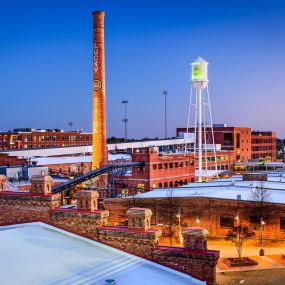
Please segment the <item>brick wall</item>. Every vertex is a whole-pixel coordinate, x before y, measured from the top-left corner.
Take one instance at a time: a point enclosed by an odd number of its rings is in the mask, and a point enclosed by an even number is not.
[[[3,153],[1,154],[0,155],[0,166],[15,165],[24,165],[28,163],[27,159],[21,159],[17,157],[13,156],[8,156],[8,154]]]
[[[237,200],[220,199],[203,197],[190,197],[188,198],[173,198],[172,202],[173,204],[172,208],[173,222],[174,226],[178,224],[178,220],[176,216],[180,210],[181,218],[181,223],[182,227],[195,226],[197,217],[199,218],[199,226],[206,228],[209,232],[209,236],[225,236],[230,227],[221,225],[221,217],[231,217],[236,224],[235,216],[239,214],[239,222],[256,229],[256,236],[259,237],[259,208],[260,204],[257,202],[252,202]],[[151,209],[153,214],[152,221],[152,225],[160,224],[169,225],[169,221],[171,213],[170,208],[170,202],[167,198],[139,199],[125,199],[114,198],[105,200],[105,208],[110,211],[110,222],[116,224],[127,220],[126,212],[128,208],[135,206],[147,208]],[[265,222],[264,237],[271,239],[285,239],[285,230],[281,230],[281,219],[285,219],[285,204],[280,204],[264,203],[264,218]],[[251,219],[255,218],[256,223]]]
[[[151,259],[152,255],[152,251],[154,247],[158,242],[159,237],[161,236],[161,231],[152,229],[146,230],[132,230],[125,227],[107,226],[103,227],[97,229],[97,240],[104,243],[108,244],[121,249],[149,259]]]
[[[0,225],[7,224],[21,223],[24,222],[37,221],[50,222],[50,215],[49,213],[50,209],[60,206],[60,194],[54,195],[44,195],[40,194],[38,195],[27,193],[4,192],[0,192]]]
[[[170,267],[179,271],[183,272],[196,278],[207,282],[207,284],[216,284],[216,267],[219,256],[219,251],[201,250],[203,251],[195,250],[191,250],[183,248],[175,247],[158,246],[154,248],[153,253],[152,259],[157,262]]]
[[[97,232],[96,230],[98,226],[104,225],[108,222],[109,211],[105,210],[106,211],[88,211],[73,209],[54,209],[50,211],[51,223],[54,225],[66,230],[79,234],[92,239],[97,239]]]

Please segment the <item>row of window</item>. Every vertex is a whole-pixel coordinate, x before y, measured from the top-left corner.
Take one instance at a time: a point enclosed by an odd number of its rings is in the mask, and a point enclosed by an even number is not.
[[[226,156],[216,156],[218,162],[219,161],[224,161],[228,159],[228,157]],[[215,157],[213,156],[207,156],[207,161],[209,162],[213,162],[215,161]],[[202,159],[203,163],[204,161],[205,163],[206,159],[204,156]],[[198,157],[195,158],[196,162],[198,161]]]
[[[218,170],[228,170],[229,168],[229,166],[227,165],[217,165],[217,169]],[[208,165],[207,170],[215,170],[216,168],[215,166],[209,166]],[[206,167],[203,167],[203,170],[206,170]]]
[[[272,143],[272,139],[270,138],[266,138],[268,139],[252,139],[252,144],[261,144],[268,143]]]
[[[92,136],[88,135],[88,136],[79,135],[81,136],[43,136],[45,135],[35,136],[27,135],[21,136],[23,135],[7,137],[7,135],[3,135],[3,138],[0,134],[0,142],[5,142],[26,141],[24,142],[33,141],[74,141],[78,140],[83,141],[90,141],[92,140]]]
[[[191,182],[194,182],[194,178],[189,179],[191,180],[188,179],[171,181],[165,182],[161,182],[157,184],[155,182],[152,187],[155,188],[157,188],[178,187],[182,185],[184,185]]]
[[[192,166],[194,165],[194,161],[184,161],[180,162],[176,162],[164,163],[153,164],[152,167],[153,170],[157,170],[157,169],[159,170],[171,168],[176,168],[187,167],[191,165]]]
[[[254,146],[252,147],[252,151],[261,151],[272,150],[273,146],[272,148],[272,145],[268,146]]]
[[[220,216],[220,228],[230,228],[234,227],[235,222],[235,218],[232,216]],[[259,217],[253,216],[255,217],[249,217],[249,223],[250,223],[252,228],[256,230],[257,229],[259,229],[260,225],[260,221]],[[281,231],[285,231],[285,217],[281,217],[280,220],[280,229]]]

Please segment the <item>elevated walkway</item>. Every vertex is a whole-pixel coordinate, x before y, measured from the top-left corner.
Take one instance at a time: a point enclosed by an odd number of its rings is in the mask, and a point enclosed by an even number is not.
[[[89,172],[73,179],[68,181],[52,187],[52,193],[57,194],[55,193],[60,193],[73,187],[84,182],[108,172],[112,170],[121,168],[138,167],[144,166],[144,162],[128,162],[130,163],[114,164],[110,164]]]

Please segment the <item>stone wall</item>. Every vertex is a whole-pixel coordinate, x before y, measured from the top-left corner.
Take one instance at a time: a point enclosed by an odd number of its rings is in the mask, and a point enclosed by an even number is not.
[[[50,211],[51,223],[55,226],[57,226],[63,229],[79,234],[92,239],[97,239],[98,235],[97,228],[100,226],[105,225],[108,221],[109,211],[105,210],[101,211],[92,211],[72,209],[54,209]]]
[[[161,232],[158,230],[148,229],[150,230],[138,230],[140,229],[133,230],[126,227],[107,226],[103,227],[97,229],[97,240],[104,243],[108,244],[126,251],[146,258],[151,259],[153,247],[157,245],[159,237],[161,236]]]
[[[50,222],[50,209],[58,207],[60,204],[60,194],[54,195],[49,194],[45,195],[41,194],[37,194],[9,192],[0,192],[0,225],[7,224],[11,224],[27,222],[36,221]]]
[[[219,251],[201,250],[203,251],[196,250],[192,250],[176,247],[158,246],[154,248],[152,258],[155,261],[159,263],[170,267],[179,271],[183,272],[196,278],[207,282],[207,284],[216,284],[216,267],[219,256]]]

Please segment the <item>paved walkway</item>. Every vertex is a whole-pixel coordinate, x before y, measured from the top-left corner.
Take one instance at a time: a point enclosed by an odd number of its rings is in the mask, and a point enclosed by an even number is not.
[[[281,268],[285,268],[285,258],[281,257],[283,253],[285,256],[285,251],[284,242],[276,243],[267,243],[264,248],[265,256],[259,256],[260,247],[258,246],[258,242],[252,241],[251,242],[247,241],[247,246],[243,246],[242,256],[249,257],[256,261],[257,261],[258,265],[251,266],[235,267],[231,267],[223,262],[223,258],[232,257],[237,257],[237,252],[236,247],[228,242],[220,240],[220,241],[209,240],[208,245],[208,249],[220,250],[220,258],[218,262],[217,268],[217,272],[233,271],[248,270],[271,269]],[[229,243],[229,245],[226,244]]]

